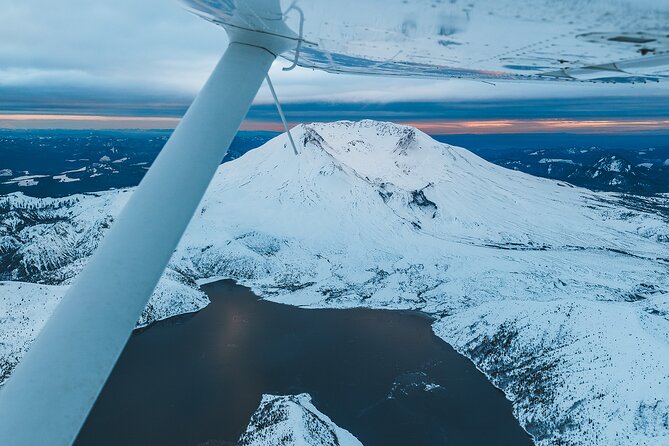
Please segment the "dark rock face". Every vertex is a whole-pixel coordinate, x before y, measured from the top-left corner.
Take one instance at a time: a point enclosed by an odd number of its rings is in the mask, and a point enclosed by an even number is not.
[[[425,188],[420,190],[415,190],[411,192],[411,198],[409,202],[409,206],[415,208],[419,209],[426,213],[431,214],[432,218],[436,217],[436,213],[438,209],[437,204],[427,198],[424,192]],[[428,185],[426,188],[430,186]]]

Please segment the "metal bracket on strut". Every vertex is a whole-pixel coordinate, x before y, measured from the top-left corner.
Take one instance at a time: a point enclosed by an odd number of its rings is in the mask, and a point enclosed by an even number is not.
[[[299,12],[300,18],[298,37],[297,44],[295,50],[295,55],[291,66],[282,68],[282,71],[289,71],[295,68],[297,65],[299,58],[303,37],[304,14],[302,10],[293,2],[283,15],[287,14],[290,10],[294,9]]]

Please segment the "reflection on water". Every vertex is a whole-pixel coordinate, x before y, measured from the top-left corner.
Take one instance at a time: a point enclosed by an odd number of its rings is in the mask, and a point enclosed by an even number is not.
[[[203,286],[213,302],[201,312],[160,322],[132,336],[77,441],[77,445],[167,445],[233,445],[245,428],[263,393],[280,394],[310,393],[315,406],[340,426],[348,430],[366,445],[531,445],[531,441],[512,416],[510,404],[469,361],[432,333],[429,319],[419,314],[395,311],[357,309],[351,310],[307,310],[260,300],[247,289],[227,280]]]

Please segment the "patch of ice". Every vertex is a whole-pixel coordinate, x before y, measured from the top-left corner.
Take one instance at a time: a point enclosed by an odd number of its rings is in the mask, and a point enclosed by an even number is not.
[[[543,158],[538,161],[538,163],[542,164],[555,163],[559,163],[575,165],[574,161],[573,160],[565,159],[559,159]]]
[[[52,177],[54,180],[58,180],[59,182],[64,183],[75,182],[80,181],[80,178],[72,178],[68,177],[65,173],[60,175],[56,175]]]

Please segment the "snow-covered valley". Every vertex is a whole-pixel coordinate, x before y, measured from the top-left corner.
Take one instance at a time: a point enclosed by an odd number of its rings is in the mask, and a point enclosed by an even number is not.
[[[229,277],[274,301],[310,307],[360,307],[418,309],[435,316],[434,332],[474,361],[513,402],[515,415],[541,445],[594,445],[669,444],[669,228],[667,222],[668,197],[633,197],[590,191],[495,166],[463,149],[439,143],[415,129],[382,122],[364,121],[297,126],[292,132],[300,153],[294,155],[284,134],[238,159],[221,166],[138,325],[201,308],[208,302],[195,283]],[[0,381],[7,377],[131,193],[130,189],[53,199],[37,199],[14,193],[0,199],[0,315]]]

